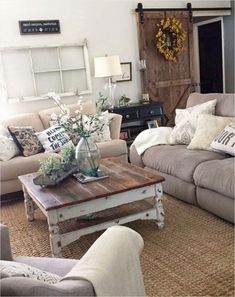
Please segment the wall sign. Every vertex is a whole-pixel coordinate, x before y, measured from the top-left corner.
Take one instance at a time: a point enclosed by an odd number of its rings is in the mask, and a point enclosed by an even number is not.
[[[36,20],[30,20],[26,21],[24,20],[19,22],[20,33],[23,35],[26,34],[47,34],[60,33],[60,25],[59,20]]]

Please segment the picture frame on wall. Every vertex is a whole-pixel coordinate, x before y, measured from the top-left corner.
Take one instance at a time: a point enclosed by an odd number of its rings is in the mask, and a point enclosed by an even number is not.
[[[158,123],[157,120],[150,120],[152,121],[147,121],[147,124],[149,129],[153,128],[157,128],[158,127]]]
[[[122,75],[115,76],[112,78],[112,82],[121,82],[132,81],[132,63],[130,62],[124,62],[120,63],[121,65],[122,71]]]

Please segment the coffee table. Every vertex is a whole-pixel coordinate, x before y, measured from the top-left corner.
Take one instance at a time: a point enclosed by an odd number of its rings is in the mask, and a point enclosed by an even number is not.
[[[147,220],[155,220],[158,227],[161,228],[164,226],[164,212],[162,202],[162,187],[161,182],[165,180],[163,177],[156,175],[122,160],[119,158],[110,158],[106,159],[102,159],[100,168],[110,177],[104,179],[82,184],[72,177],[65,180],[56,186],[43,188],[33,183],[33,179],[38,173],[27,174],[18,177],[23,186],[26,215],[29,221],[34,220],[34,210],[38,207],[47,218],[52,255],[58,257],[62,256],[62,248],[78,239],[83,235],[104,229],[117,224],[124,224],[138,219]],[[120,208],[121,206],[141,201],[152,196],[154,203],[147,209],[139,210],[135,213],[131,213],[124,216],[118,216],[112,219],[91,225],[80,228],[78,223],[78,229],[61,234],[60,232],[59,223],[86,215],[92,214],[109,209]]]

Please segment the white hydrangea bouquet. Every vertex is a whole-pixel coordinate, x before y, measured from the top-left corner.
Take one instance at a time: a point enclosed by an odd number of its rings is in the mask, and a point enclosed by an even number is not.
[[[98,133],[102,131],[103,127],[103,123],[100,122],[100,118],[99,114],[89,115],[83,115],[82,112],[83,108],[81,99],[78,100],[77,105],[78,106],[74,116],[71,116],[69,108],[63,103],[58,95],[54,93],[48,93],[48,97],[53,100],[60,109],[60,114],[52,113],[51,116],[52,121],[62,127],[72,140],[74,144],[77,144],[79,138],[84,137],[90,137],[94,132]]]

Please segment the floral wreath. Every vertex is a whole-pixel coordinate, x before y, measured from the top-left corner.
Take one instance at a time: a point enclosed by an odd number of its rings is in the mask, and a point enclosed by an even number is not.
[[[156,34],[156,47],[160,53],[164,56],[166,60],[176,62],[176,56],[181,52],[184,50],[184,42],[186,38],[186,33],[182,28],[182,23],[174,18],[175,17],[171,17],[161,20],[160,24],[157,25],[158,29],[157,33]]]

